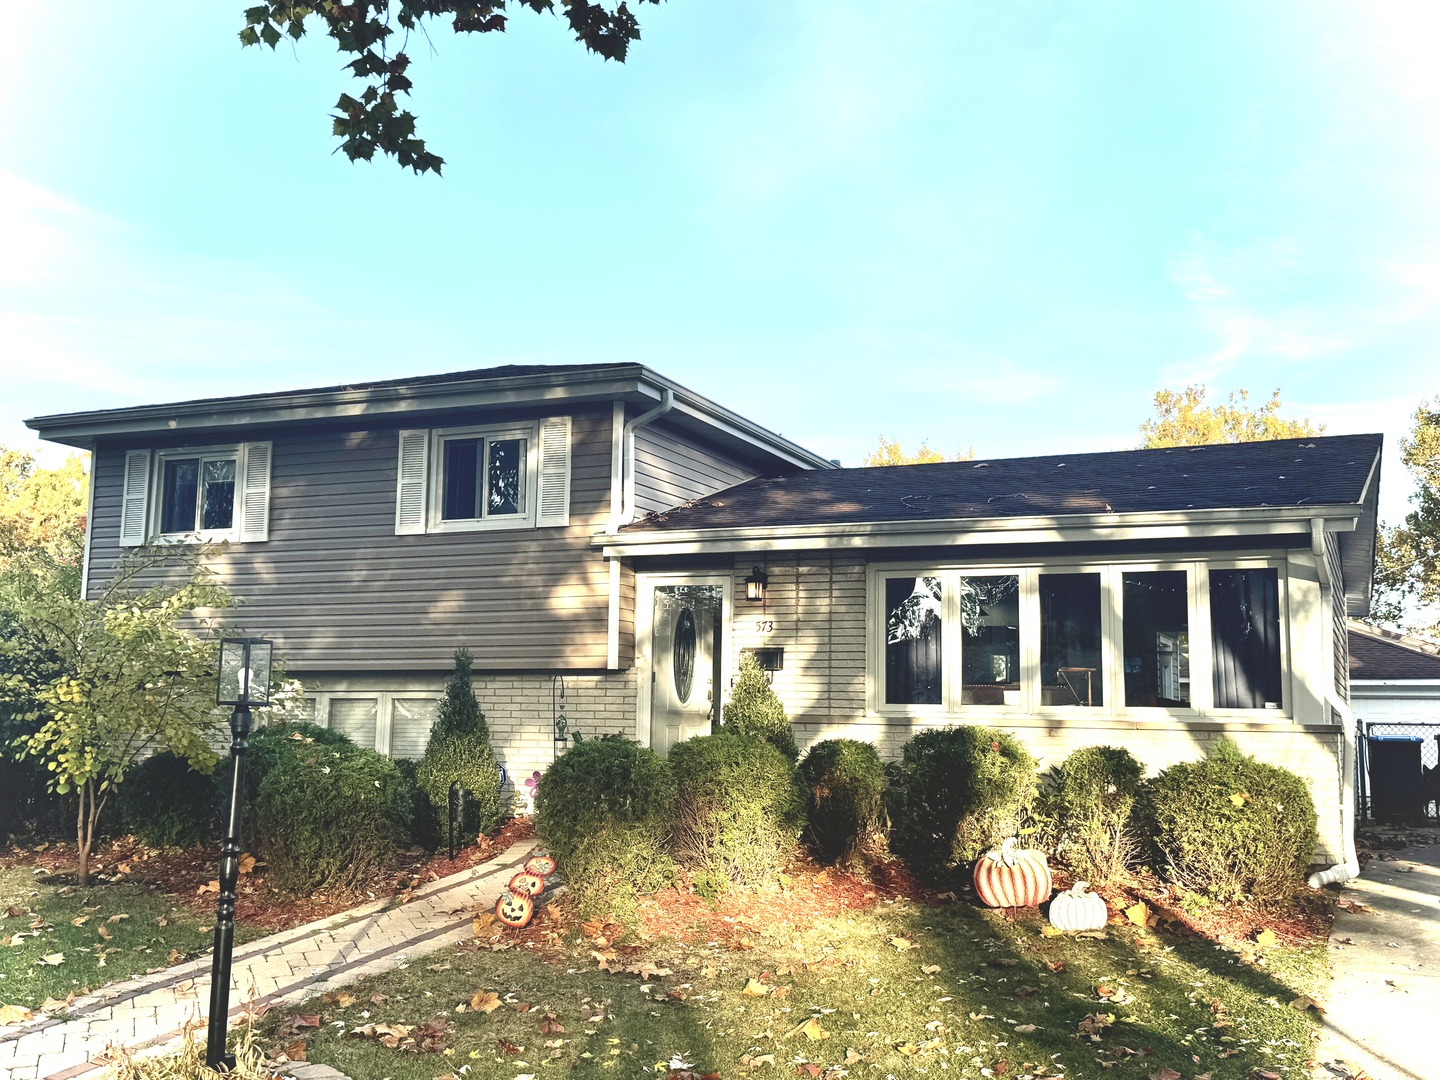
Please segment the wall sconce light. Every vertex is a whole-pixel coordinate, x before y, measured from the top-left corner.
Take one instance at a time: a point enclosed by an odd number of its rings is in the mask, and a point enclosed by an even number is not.
[[[765,593],[768,582],[768,575],[758,566],[754,566],[750,575],[745,579],[746,593],[746,600],[752,602],[763,602],[765,598]]]

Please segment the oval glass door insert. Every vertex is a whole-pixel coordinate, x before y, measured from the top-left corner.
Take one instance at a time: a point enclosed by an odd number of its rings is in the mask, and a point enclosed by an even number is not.
[[[678,615],[674,634],[672,650],[672,669],[676,697],[681,704],[688,703],[693,689],[697,634],[695,618],[691,608],[685,607]]]

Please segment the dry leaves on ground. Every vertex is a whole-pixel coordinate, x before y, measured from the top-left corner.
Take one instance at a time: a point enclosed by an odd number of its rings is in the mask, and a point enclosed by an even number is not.
[[[27,1008],[17,1005],[5,1004],[0,1006],[0,1027],[26,1022],[33,1019],[33,1012]]]
[[[497,992],[477,991],[472,997],[469,1004],[470,1010],[488,1014],[492,1013],[500,1007],[501,1002]]]
[[[787,1033],[786,1038],[799,1034],[803,1034],[812,1041],[820,1041],[830,1038],[830,1033],[823,1030],[817,1018],[813,1016]]]

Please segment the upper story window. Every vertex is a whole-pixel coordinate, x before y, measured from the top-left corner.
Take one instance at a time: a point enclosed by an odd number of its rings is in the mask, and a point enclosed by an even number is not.
[[[540,420],[460,428],[404,430],[398,433],[399,449],[395,532],[399,534],[554,526],[569,524],[570,417]]]
[[[271,446],[268,441],[217,446],[135,450],[125,452],[119,544],[127,547],[154,542],[236,541],[251,542],[268,540]]]
[[[1229,564],[1190,562],[1167,565],[1037,566],[1014,568],[924,566],[871,572],[876,622],[871,655],[872,708],[898,715],[1009,710],[1019,713],[1069,715],[1161,712],[1184,717],[1221,712],[1286,710],[1284,624],[1285,578],[1279,566],[1253,559]]]

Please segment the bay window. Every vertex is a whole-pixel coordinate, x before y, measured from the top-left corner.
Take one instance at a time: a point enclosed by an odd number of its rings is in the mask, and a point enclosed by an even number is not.
[[[1279,563],[1253,558],[1222,561],[1187,560],[1168,563],[1050,564],[1025,567],[916,565],[872,569],[871,709],[886,715],[1119,715],[1195,718],[1216,713],[1284,713],[1288,708],[1284,622],[1285,578]]]

